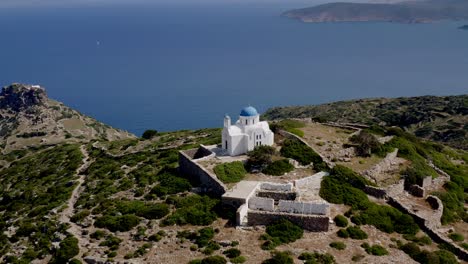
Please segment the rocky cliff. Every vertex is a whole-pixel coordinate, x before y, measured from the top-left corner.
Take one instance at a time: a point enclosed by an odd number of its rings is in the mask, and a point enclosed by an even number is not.
[[[13,84],[3,88],[0,93],[0,151],[6,152],[31,146],[55,144],[66,141],[85,142],[94,139],[99,139],[112,140],[119,139],[134,138],[135,136],[127,132],[112,128],[80,113],[48,97],[45,89],[36,85]]]

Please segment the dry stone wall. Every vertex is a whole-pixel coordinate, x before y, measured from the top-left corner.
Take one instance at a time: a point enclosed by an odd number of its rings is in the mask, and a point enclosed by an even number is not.
[[[293,213],[304,214],[327,215],[329,209],[329,205],[328,204],[324,204],[310,203],[304,202],[290,201],[280,200],[278,206],[278,211],[282,212]]]
[[[187,153],[183,151],[179,151],[179,170],[181,174],[187,175],[189,179],[196,182],[200,184],[203,192],[212,194],[216,196],[222,196],[226,192],[227,188],[222,182],[217,179],[216,175],[215,175],[208,171],[191,158],[195,156],[196,152],[197,151],[191,150],[187,151]],[[190,157],[190,154],[195,155]]]
[[[440,218],[442,214],[443,208],[442,201],[441,203],[440,199],[434,196],[430,196],[432,201],[437,201],[438,205],[437,211],[431,219],[427,219],[423,218],[414,212],[409,208],[400,202],[396,199],[390,197],[388,203],[401,211],[410,215],[414,218],[416,223],[420,226],[422,230],[426,232],[435,242],[448,244],[451,248],[451,251],[464,261],[468,261],[468,251],[456,244],[450,239],[436,230],[440,227]]]
[[[377,198],[383,199],[386,198],[387,194],[387,191],[383,188],[376,187],[367,185],[363,188],[364,192],[368,194]]]
[[[329,225],[329,218],[326,216],[315,216],[309,215],[293,214],[273,212],[257,211],[249,210],[247,216],[248,220],[248,224],[253,226],[256,225],[268,225],[282,218],[288,219],[291,222],[296,224],[304,229],[308,231],[315,232],[324,232],[328,231]]]

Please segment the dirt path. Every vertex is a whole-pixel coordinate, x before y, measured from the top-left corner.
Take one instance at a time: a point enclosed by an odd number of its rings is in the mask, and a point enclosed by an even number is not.
[[[76,171],[76,175],[80,176],[77,180],[78,184],[73,191],[71,196],[67,203],[67,207],[60,213],[59,221],[63,223],[67,223],[71,226],[67,231],[69,232],[77,238],[79,242],[80,253],[77,257],[83,255],[83,250],[88,242],[88,241],[83,239],[82,236],[81,227],[74,223],[69,220],[73,215],[75,210],[74,206],[80,196],[83,189],[82,186],[84,182],[86,175],[82,173],[88,168],[92,161],[90,160],[89,155],[86,149],[86,145],[83,145],[79,148],[83,155],[82,164]],[[81,257],[78,258],[81,259]]]

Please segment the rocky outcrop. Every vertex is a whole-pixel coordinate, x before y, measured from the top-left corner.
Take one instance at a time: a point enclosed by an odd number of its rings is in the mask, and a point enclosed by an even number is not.
[[[45,90],[39,86],[33,85],[12,84],[12,85],[4,87],[0,93],[0,109],[8,109],[16,112],[32,107],[32,106],[43,105],[47,99],[47,96]]]

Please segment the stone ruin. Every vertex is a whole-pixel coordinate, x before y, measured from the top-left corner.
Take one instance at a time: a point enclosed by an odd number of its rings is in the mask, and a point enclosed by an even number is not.
[[[242,226],[266,225],[275,221],[281,218],[285,218],[307,230],[317,232],[324,231],[328,231],[329,223],[329,204],[325,202],[309,202],[295,200],[298,196],[292,183],[288,183],[282,184],[265,182],[259,183],[249,193],[245,193],[246,196],[245,203],[239,206],[237,212],[237,225]],[[223,204],[234,204],[233,199],[237,199],[228,194],[222,197]]]

